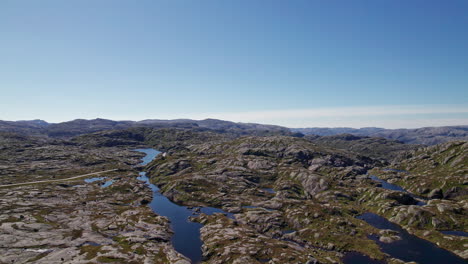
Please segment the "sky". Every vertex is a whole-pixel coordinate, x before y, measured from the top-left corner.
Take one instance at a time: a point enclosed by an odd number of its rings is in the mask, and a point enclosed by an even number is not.
[[[243,122],[275,124],[293,127],[363,127],[408,128],[450,125],[468,125],[468,0],[439,1],[427,0],[355,0],[351,1],[323,0],[199,0],[138,0],[87,0],[73,1],[51,0],[1,0],[0,8],[0,120],[18,120],[41,119],[51,122],[58,122],[80,118],[104,118],[119,120],[191,118],[195,119],[214,118]]]

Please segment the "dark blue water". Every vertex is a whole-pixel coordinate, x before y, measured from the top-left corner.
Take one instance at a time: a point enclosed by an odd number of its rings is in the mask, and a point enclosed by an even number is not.
[[[388,190],[399,191],[404,192],[410,194],[413,198],[420,199],[418,200],[416,205],[422,206],[427,204],[426,203],[422,201],[419,200],[424,198],[419,197],[408,192],[408,191],[401,187],[397,185],[389,183],[386,181],[381,179],[376,176],[372,175],[370,175],[370,177],[371,179],[380,183],[381,183],[381,187]]]
[[[373,180],[378,182],[382,184],[382,188],[390,190],[398,191],[407,192],[405,189],[397,185],[392,184],[373,175],[372,175],[369,177]]]
[[[148,177],[146,176],[146,172],[140,172],[138,179],[147,183],[153,192],[153,199],[150,204],[150,207],[159,215],[168,217],[171,222],[171,227],[174,232],[172,239],[172,244],[177,251],[190,259],[194,263],[200,263],[202,259],[202,242],[200,238],[200,228],[203,226],[199,223],[189,221],[189,217],[194,215],[194,211],[187,208],[187,207],[178,205],[172,202],[166,197],[159,192],[161,190],[155,185],[150,183]],[[144,161],[139,165],[145,165],[152,161],[160,152],[153,149],[137,149],[136,151],[148,154],[142,160]],[[217,208],[207,207],[201,207],[200,212],[210,215],[216,213],[221,213],[225,214],[229,217],[233,218],[233,215]]]
[[[274,194],[277,192],[271,188],[264,188],[261,190],[263,190],[269,193]]]
[[[439,231],[444,234],[449,235],[459,236],[468,237],[468,232],[460,231]]]
[[[383,243],[379,242],[377,237],[371,236],[370,238],[376,241],[380,247],[382,251],[393,257],[409,262],[414,261],[419,263],[436,264],[444,263],[459,264],[466,264],[467,262],[463,259],[452,253],[444,249],[438,247],[432,243],[410,234],[408,232],[397,225],[378,215],[371,213],[366,213],[356,218],[366,221],[366,222],[379,229],[390,229],[398,232],[402,239],[391,243]],[[364,262],[344,262],[347,264],[366,263]]]
[[[85,242],[79,245],[80,247],[85,245],[96,246],[100,246],[102,245],[94,242]]]
[[[272,209],[256,206],[242,206],[242,208],[249,209],[262,209],[268,211],[274,211],[276,210]]]
[[[153,199],[150,204],[150,207],[159,215],[168,217],[171,222],[171,227],[174,232],[172,239],[172,243],[175,249],[182,254],[192,260],[193,263],[199,263],[202,259],[202,252],[201,250],[202,242],[200,238],[200,228],[203,226],[199,223],[189,221],[189,217],[193,215],[193,211],[188,209],[184,206],[180,206],[172,202],[166,197],[161,194],[158,187],[149,183],[149,180],[145,172],[140,172],[140,177],[137,179],[144,181],[149,185],[153,192]]]
[[[342,259],[345,264],[383,264],[386,262],[373,259],[367,256],[357,252],[348,252]]]

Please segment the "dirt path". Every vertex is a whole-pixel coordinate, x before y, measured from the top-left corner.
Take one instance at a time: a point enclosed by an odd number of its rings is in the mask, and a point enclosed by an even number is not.
[[[118,170],[116,169],[112,169],[110,170],[109,170],[97,172],[86,174],[76,176],[68,178],[53,180],[47,180],[31,182],[21,183],[10,184],[4,185],[0,185],[0,189],[2,187],[13,187],[17,186],[33,184],[42,183],[58,182],[63,181],[71,180],[79,178],[93,175],[97,175],[103,173],[114,171]]]

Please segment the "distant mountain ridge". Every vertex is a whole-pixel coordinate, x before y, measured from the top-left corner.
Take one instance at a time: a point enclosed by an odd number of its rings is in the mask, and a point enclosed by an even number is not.
[[[380,137],[399,141],[410,144],[435,145],[441,143],[458,140],[468,140],[468,125],[463,125],[461,126],[428,127],[413,129],[389,129],[370,127],[357,129],[353,128],[294,128],[290,131],[301,133],[307,135],[330,136],[342,134],[349,134],[357,136]]]
[[[195,129],[206,129],[220,133],[230,133],[238,136],[255,135],[278,135],[301,136],[306,135],[329,136],[344,134],[369,137],[377,137],[400,141],[409,144],[435,145],[440,143],[458,140],[468,140],[468,125],[456,126],[434,127],[427,127],[415,129],[390,129],[371,127],[357,129],[344,127],[340,128],[290,128],[274,125],[268,125],[252,123],[242,123],[213,119],[196,120],[186,119],[163,120],[157,119],[150,119],[139,121],[117,121],[99,118],[90,120],[80,119],[58,123],[49,123],[40,119],[32,120],[10,121],[0,121],[0,132],[12,132],[25,135],[42,136],[57,138],[69,138],[85,134],[93,133],[108,130],[120,130],[135,127],[166,128]]]
[[[85,134],[108,130],[118,130],[136,127],[165,128],[200,129],[208,129],[216,132],[223,133],[227,132],[241,136],[244,135],[267,135],[271,134],[280,135],[293,135],[289,128],[279,126],[248,123],[238,123],[227,121],[213,119],[197,120],[184,119],[168,120],[163,120],[153,119],[138,121],[116,121],[98,118],[90,120],[80,119],[58,123],[48,123],[42,120],[18,121],[0,121],[0,132],[12,132],[25,135],[44,136],[58,138],[69,138]]]

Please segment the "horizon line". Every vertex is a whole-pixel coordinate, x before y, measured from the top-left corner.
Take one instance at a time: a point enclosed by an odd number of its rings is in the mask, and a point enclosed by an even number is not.
[[[198,121],[213,120],[229,122],[240,124],[256,124],[270,126],[275,126],[282,127],[290,129],[337,129],[341,128],[356,129],[361,129],[372,128],[392,130],[411,129],[433,128],[446,127],[468,127],[468,124],[439,125],[428,126],[412,127],[411,128],[405,127],[393,128],[389,128],[378,126],[363,126],[359,127],[347,126],[315,126],[293,127],[274,124],[270,123],[233,121],[224,119],[210,118],[210,117],[199,119],[184,118],[166,119],[158,118],[134,119],[136,120],[128,119],[115,119],[99,117],[93,118],[76,118],[58,122],[50,122],[44,119],[38,118],[34,119],[8,120],[4,119],[0,121],[9,122],[24,122],[39,121],[43,121],[50,125],[76,121],[79,120],[91,121],[94,120],[104,120],[118,122],[134,122],[136,123],[146,121],[184,121],[182,120],[191,121]]]
[[[337,128],[341,127],[352,128],[360,128],[373,127],[389,129],[411,129],[427,127],[461,126],[468,125],[468,105],[380,105],[375,106],[330,107],[324,108],[289,109],[279,109],[221,112],[179,112],[175,113],[160,112],[155,109],[147,109],[145,113],[111,113],[101,112],[59,113],[60,117],[54,112],[55,118],[44,118],[52,123],[58,123],[81,119],[89,120],[99,118],[117,121],[132,121],[136,122],[147,120],[197,120],[214,119],[242,123],[250,123],[281,126],[291,128]],[[28,115],[20,116],[17,121],[37,119]]]

